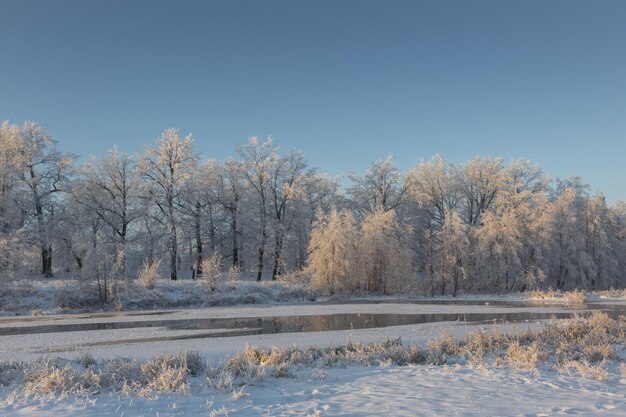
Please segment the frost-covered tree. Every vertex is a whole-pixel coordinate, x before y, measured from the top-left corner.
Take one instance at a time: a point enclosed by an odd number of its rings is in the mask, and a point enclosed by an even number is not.
[[[406,289],[411,285],[412,259],[409,242],[412,234],[411,226],[399,223],[394,209],[385,211],[381,209],[368,214],[364,219],[361,226],[359,249],[359,263],[365,282],[365,289],[370,292],[381,293],[385,294]]]
[[[350,175],[349,179],[353,184],[347,191],[352,203],[354,210],[362,216],[380,210],[385,211],[396,210],[406,201],[407,195],[404,180],[400,172],[393,164],[393,158],[390,154],[385,160],[377,160],[370,166],[364,176]]]
[[[317,172],[309,171],[304,180],[300,192],[301,199],[295,202],[293,224],[291,228],[293,233],[292,242],[293,269],[299,269],[305,266],[307,261],[308,246],[313,224],[316,218],[316,213],[321,210],[322,213],[329,213],[332,209],[338,205],[339,183],[338,179],[332,179],[323,174],[318,174]]]
[[[610,216],[610,212],[607,206],[605,197],[600,193],[586,200],[584,216],[584,231],[585,249],[589,262],[584,267],[584,272],[588,286],[593,289],[600,287],[604,288],[616,286],[616,277],[620,275],[619,262],[619,253],[613,249],[620,245],[614,241],[615,234],[615,227]]]
[[[178,274],[178,233],[180,198],[186,183],[192,174],[197,158],[193,151],[193,141],[190,134],[181,140],[178,130],[169,128],[165,130],[157,140],[155,145],[147,146],[143,155],[139,156],[138,167],[138,173],[145,179],[143,196],[155,205],[160,215],[158,219],[167,230],[170,262],[170,278],[176,281]]]
[[[216,198],[218,202],[222,207],[222,210],[226,212],[227,216],[227,221],[232,243],[232,267],[236,268],[240,268],[240,245],[241,233],[240,229],[241,225],[240,218],[242,209],[241,204],[245,196],[246,191],[244,180],[244,166],[241,162],[229,158],[217,169]]]
[[[626,202],[619,201],[610,208],[610,220],[613,226],[611,233],[611,240],[613,244],[613,248],[618,265],[618,270],[622,271],[626,271]],[[623,287],[626,283],[626,278],[622,275],[625,275],[621,272],[614,278],[615,282],[615,287]]]
[[[430,293],[434,296],[435,288],[435,264],[442,264],[436,260],[442,255],[438,252],[441,247],[441,233],[446,217],[453,214],[457,208],[461,199],[461,195],[456,176],[452,172],[443,159],[437,155],[427,162],[423,162],[409,172],[407,179],[407,190],[421,209],[420,227],[422,231],[422,235],[425,239],[424,261],[430,285]]]
[[[304,185],[305,200],[309,205],[310,209],[314,213],[318,210],[322,210],[322,212],[327,213],[338,204],[338,200],[340,184],[339,179],[330,177],[324,174],[321,174],[317,172],[312,172],[307,178],[307,180]],[[310,220],[311,222],[315,219],[311,216]]]
[[[409,195],[410,193],[420,206],[424,208],[429,220],[433,223],[436,229],[441,230],[447,213],[457,208],[461,197],[460,189],[455,177],[445,162],[440,156],[436,155],[430,161],[421,163],[409,172],[407,180]]]
[[[293,210],[294,202],[303,198],[305,185],[310,174],[307,170],[307,165],[302,152],[293,152],[284,156],[276,158],[271,166],[268,178],[268,187],[270,203],[270,209],[274,239],[272,274],[272,281],[280,274],[282,267],[282,253],[285,240],[292,227],[295,214]]]
[[[20,126],[5,121],[0,126],[0,234],[5,237],[18,228],[20,222],[19,203],[18,180],[19,178],[18,173],[21,168],[21,151],[22,143],[21,130]]]
[[[199,165],[192,167],[192,171],[181,192],[179,210],[183,214],[182,219],[184,228],[186,232],[190,254],[190,260],[193,279],[202,276],[205,257],[205,235],[208,235],[208,242],[210,251],[209,255],[213,255],[216,251],[218,223],[218,199],[216,192],[218,178],[219,164],[214,160],[208,160]],[[193,251],[195,245],[195,256]]]
[[[123,275],[126,276],[126,255],[131,225],[141,216],[138,204],[139,192],[139,185],[134,158],[127,154],[121,153],[115,147],[102,158],[94,158],[83,166],[78,180],[73,188],[73,195],[75,200],[86,207],[102,221],[111,231],[117,242],[117,251],[120,255],[120,261]]]
[[[459,289],[459,284],[461,280],[466,278],[466,264],[470,251],[470,234],[473,230],[463,223],[459,214],[455,212],[451,212],[444,220],[440,238],[442,287],[441,294],[444,295],[446,290],[446,283],[450,277],[453,287],[452,295],[455,297]]]
[[[500,286],[505,291],[511,290],[517,279],[522,273],[521,255],[523,243],[521,234],[522,230],[520,223],[524,220],[517,216],[515,211],[503,206],[501,213],[491,212],[484,213],[481,227],[476,230],[477,245],[475,254],[476,258],[476,264],[480,267],[476,274],[484,281],[479,284],[485,288],[496,288]]]
[[[105,304],[111,303],[119,293],[119,289],[123,286],[125,254],[120,248],[119,239],[93,207],[84,203],[79,203],[73,198],[88,198],[79,194],[84,191],[85,183],[79,178],[73,185],[71,191],[73,197],[69,204],[65,205],[63,212],[57,214],[58,231],[56,237],[59,242],[56,247],[63,248],[63,253],[59,253],[57,257],[57,263],[64,266],[66,272],[72,272],[80,286],[76,291],[90,292],[94,282],[99,302]]]
[[[501,158],[487,158],[475,157],[468,162],[457,167],[453,167],[457,183],[464,198],[462,201],[462,215],[466,223],[475,226],[479,225],[481,216],[494,202],[498,193],[503,189],[505,182],[505,172]]]
[[[98,284],[102,303],[115,300],[117,277],[135,274],[145,259],[150,265],[168,253],[171,279],[177,278],[181,263],[190,266],[199,276],[208,254],[230,262],[234,271],[254,270],[260,280],[265,266],[274,278],[282,272],[307,267],[319,289],[382,292],[439,290],[456,295],[458,291],[521,290],[539,287],[600,289],[626,286],[626,209],[624,203],[609,204],[601,193],[592,194],[579,177],[551,181],[538,166],[526,160],[515,160],[505,164],[501,158],[476,158],[455,167],[438,156],[413,168],[404,179],[391,158],[373,163],[364,176],[350,176],[347,186],[307,166],[303,153],[295,152],[281,155],[270,139],[264,142],[254,138],[237,150],[239,158],[197,164],[190,136],[182,139],[176,130],[168,129],[136,159],[115,151],[92,159],[75,171],[72,155],[59,153],[48,131],[31,121],[22,126],[3,122],[0,131],[0,276],[38,270],[51,276],[53,247],[55,255],[54,269]]]
[[[550,204],[550,230],[551,234],[549,254],[547,258],[547,275],[551,278],[556,288],[574,288],[578,285],[583,284],[584,278],[581,266],[586,260],[582,258],[584,254],[583,236],[580,234],[581,226],[578,221],[581,197],[574,188],[566,188],[559,197]]]
[[[19,259],[25,252],[25,246],[23,242],[25,238],[25,224],[26,220],[23,212],[20,208],[25,202],[19,188],[19,174],[21,165],[20,158],[20,150],[22,142],[21,127],[5,121],[0,126],[0,280],[10,278],[21,269],[23,263]]]
[[[271,137],[264,142],[259,142],[258,137],[252,137],[247,144],[243,145],[238,148],[238,152],[243,160],[244,168],[243,173],[247,182],[257,196],[258,218],[259,239],[258,243],[257,262],[257,281],[261,281],[263,271],[266,245],[268,236],[268,205],[269,197],[268,182],[270,178],[272,167],[278,157],[276,148],[274,147]]]
[[[541,168],[537,165],[526,159],[519,159],[517,160],[512,160],[505,169],[504,186],[503,192],[509,195],[515,195],[522,196],[526,199],[538,194],[546,191],[548,183],[548,179],[543,174]]]
[[[59,193],[67,189],[67,185],[71,171],[74,156],[70,154],[63,154],[55,148],[56,143],[45,128],[33,122],[25,122],[21,129],[21,141],[19,149],[19,163],[18,174],[22,184],[26,189],[25,202],[29,201],[25,207],[28,213],[34,217],[35,238],[39,246],[41,257],[41,271],[43,275],[48,277],[52,276],[52,236],[54,231],[55,205],[60,203]]]
[[[349,210],[338,211],[334,208],[328,213],[319,210],[314,223],[309,244],[309,257],[307,269],[312,277],[312,285],[315,289],[333,294],[338,291],[345,290],[355,291],[360,287],[357,275],[358,267],[357,263],[358,257],[357,247],[359,239],[354,218]]]

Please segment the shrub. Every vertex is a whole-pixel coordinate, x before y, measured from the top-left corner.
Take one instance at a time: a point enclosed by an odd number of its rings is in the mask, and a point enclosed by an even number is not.
[[[137,279],[139,284],[143,287],[147,289],[154,289],[154,288],[159,277],[159,272],[161,264],[160,260],[151,261],[144,261],[142,268],[140,271]]]
[[[233,283],[237,281],[241,278],[241,271],[238,265],[232,265],[229,270],[228,274],[228,278],[229,282]]]
[[[218,281],[222,274],[222,264],[223,260],[221,254],[216,252],[210,256],[202,261],[202,268],[203,274],[212,292],[216,289]]]
[[[584,291],[578,289],[566,292],[556,291],[552,289],[549,289],[544,291],[538,290],[534,290],[529,292],[529,298],[535,300],[562,300],[569,303],[580,304],[587,302],[587,297]]]
[[[53,302],[57,311],[74,310],[87,309],[100,304],[100,299],[97,288],[90,283],[79,282],[77,286],[75,281],[68,281],[56,288]]]

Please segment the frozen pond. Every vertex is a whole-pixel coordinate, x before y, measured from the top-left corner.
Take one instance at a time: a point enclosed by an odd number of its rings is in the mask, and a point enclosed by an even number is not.
[[[463,300],[361,300],[342,303],[316,303],[288,305],[223,307],[183,310],[132,312],[114,312],[36,317],[7,317],[0,319],[0,352],[9,359],[45,354],[74,352],[80,350],[106,352],[110,355],[137,355],[172,350],[195,349],[211,353],[230,352],[248,344],[303,344],[332,343],[350,338],[362,341],[396,337],[412,340],[435,336],[443,330],[454,334],[482,326],[495,326],[530,325],[555,318],[564,318],[589,314],[593,310],[604,310],[614,317],[626,314],[626,305],[603,303],[572,305],[524,301],[467,299]]]
[[[228,336],[232,337],[247,334],[265,334],[346,330],[363,329],[440,322],[485,323],[494,322],[518,322],[556,318],[568,318],[578,314],[589,313],[585,310],[573,312],[552,312],[468,313],[410,314],[378,313],[351,313],[261,317],[179,319],[163,320],[123,321],[38,325],[11,327],[0,327],[0,336],[87,331],[102,331],[122,329],[153,328],[163,328],[169,330],[228,330],[227,333],[210,333],[195,336],[207,337]]]
[[[404,304],[450,306],[482,306],[484,311],[477,312],[429,313],[364,313],[360,312],[327,314],[287,315],[264,317],[185,318],[173,319],[132,320],[124,321],[123,317],[158,316],[168,315],[177,311],[106,313],[76,316],[76,322],[59,324],[51,323],[57,316],[37,318],[5,318],[0,321],[0,336],[83,331],[146,328],[164,328],[170,330],[228,330],[228,336],[236,336],[244,334],[263,334],[305,332],[314,332],[388,327],[393,326],[442,322],[485,323],[493,322],[508,323],[570,317],[588,314],[593,310],[602,310],[614,317],[626,314],[626,306],[615,304],[580,304],[574,305],[532,302],[455,300],[422,300],[416,301],[370,302],[374,304]],[[564,311],[527,311],[541,307],[559,308]],[[29,326],[11,326],[12,323],[31,322]],[[368,304],[368,302],[357,301],[345,305]],[[102,319],[98,321],[81,322],[85,319]],[[502,308],[512,310],[503,313]],[[208,337],[214,337],[216,333],[211,333]],[[106,318],[116,318],[112,322]],[[494,306],[499,308],[492,312]]]

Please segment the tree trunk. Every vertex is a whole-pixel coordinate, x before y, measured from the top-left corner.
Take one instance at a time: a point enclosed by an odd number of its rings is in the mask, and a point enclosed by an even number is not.
[[[201,235],[200,212],[199,202],[196,208],[197,210],[195,214],[195,229],[196,251],[196,272],[195,276],[202,277],[203,273],[202,265],[203,259],[203,247]]]
[[[283,243],[283,239],[280,232],[277,232],[275,239],[275,245],[274,252],[273,261],[272,280],[275,281],[277,276],[280,272],[279,270],[280,260],[282,249]]]
[[[456,297],[458,289],[459,273],[459,271],[462,267],[462,262],[459,256],[457,254],[455,261],[454,285],[453,292],[453,297]]]
[[[45,245],[41,247],[42,274],[46,277],[52,277],[52,245]]]
[[[126,245],[127,247],[126,237],[128,225],[126,218],[126,214],[124,212],[123,220],[120,237],[120,248],[121,254],[120,265],[121,273],[125,280],[129,279],[128,278],[126,272]]]
[[[213,254],[216,252],[216,230],[215,223],[213,218],[213,214],[210,209],[209,212],[209,237],[210,249],[210,253]]]
[[[430,291],[430,295],[433,296],[435,295],[434,280],[434,255],[433,251],[432,232],[432,228],[429,231],[429,236],[428,259],[428,269],[431,289]]]
[[[442,296],[445,295],[446,283],[445,264],[445,257],[442,253],[441,271],[442,281],[442,285],[441,294]]]
[[[172,223],[170,227],[170,276],[171,280],[177,280],[177,260],[178,256],[177,249],[177,232],[175,224]]]
[[[239,267],[239,255],[238,238],[237,219],[236,214],[234,211],[232,214],[232,221],[233,245],[233,267]]]
[[[52,247],[47,241],[44,221],[43,216],[43,208],[41,204],[38,200],[38,196],[36,192],[33,193],[36,199],[36,211],[40,244],[41,256],[42,274],[46,277],[52,277]]]
[[[257,281],[262,281],[262,276],[265,247],[267,236],[266,216],[263,211],[261,218],[261,240],[259,245],[258,254]]]

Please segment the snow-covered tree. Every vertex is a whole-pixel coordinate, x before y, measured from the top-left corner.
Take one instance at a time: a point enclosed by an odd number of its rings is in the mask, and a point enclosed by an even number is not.
[[[274,147],[271,137],[264,142],[259,142],[258,137],[252,137],[247,144],[243,145],[238,148],[238,153],[242,157],[244,166],[243,174],[247,182],[254,191],[257,197],[259,237],[257,257],[257,281],[261,280],[263,271],[266,245],[268,236],[268,210],[269,192],[267,188],[271,173],[272,166],[278,157],[276,148]]]
[[[587,284],[591,289],[613,287],[616,283],[616,278],[620,276],[619,263],[619,253],[613,249],[618,247],[618,242],[614,241],[615,232],[614,225],[611,220],[605,197],[600,192],[586,201],[584,217],[584,229],[585,249],[589,263],[584,268]]]
[[[7,120],[0,125],[0,235],[6,236],[19,227],[20,219],[20,214],[18,208],[19,204],[18,181],[18,173],[21,168],[21,155],[20,151],[22,146],[21,128],[18,125],[10,124]]]
[[[79,179],[73,188],[74,199],[80,204],[84,205],[104,223],[111,231],[117,241],[117,251],[120,255],[122,274],[126,276],[126,256],[131,224],[140,217],[138,204],[139,186],[134,158],[127,154],[121,153],[115,147],[102,158],[94,158],[82,166]]]
[[[360,234],[359,253],[359,264],[365,280],[365,287],[367,291],[386,294],[391,292],[403,290],[410,287],[412,275],[412,256],[409,243],[412,233],[411,227],[400,223],[397,218],[395,210],[391,209],[386,211],[379,209],[367,215],[362,222]]]
[[[348,179],[352,182],[352,186],[347,191],[352,201],[354,210],[362,216],[381,210],[383,211],[396,210],[405,202],[407,197],[406,188],[403,178],[400,172],[393,164],[393,158],[390,154],[385,160],[378,160],[371,164],[364,176],[350,175]]]
[[[232,267],[236,268],[240,268],[240,243],[241,233],[240,229],[241,204],[246,192],[244,180],[244,166],[241,162],[228,158],[222,165],[218,167],[217,175],[216,192],[216,198],[218,202],[227,215],[232,244]]]
[[[208,235],[210,255],[216,252],[218,222],[217,215],[219,205],[216,190],[218,179],[219,164],[214,160],[207,160],[201,164],[193,166],[191,174],[184,186],[180,196],[179,209],[182,215],[183,226],[187,236],[192,274],[192,278],[203,276],[203,268],[205,257],[205,235]],[[195,256],[193,252],[195,246]]]
[[[626,202],[622,201],[619,201],[610,208],[610,220],[613,226],[611,233],[611,240],[613,244],[613,250],[615,254],[615,258],[618,263],[618,271],[626,271]],[[619,272],[615,279],[615,287],[623,287],[626,283],[626,278],[622,272]]]
[[[178,233],[180,198],[186,183],[192,174],[197,158],[193,151],[193,141],[190,134],[181,140],[178,130],[169,128],[165,130],[157,140],[155,145],[147,146],[143,155],[139,156],[138,167],[138,172],[146,180],[144,184],[144,197],[156,206],[160,215],[160,221],[167,230],[169,242],[170,268],[170,278],[176,281],[178,274]]]
[[[86,282],[97,282],[103,303],[115,300],[117,277],[135,275],[145,259],[150,264],[168,254],[171,279],[176,279],[182,263],[191,267],[193,276],[203,274],[202,266],[209,255],[228,261],[236,272],[246,273],[250,264],[260,281],[265,267],[273,276],[307,266],[320,289],[380,292],[438,290],[456,295],[459,290],[483,291],[492,290],[514,291],[540,287],[601,289],[626,286],[626,204],[609,204],[601,193],[592,194],[579,177],[551,181],[538,166],[525,159],[504,163],[501,158],[476,157],[464,164],[452,165],[437,156],[414,167],[405,178],[389,158],[373,163],[363,176],[349,175],[347,186],[307,165],[304,155],[295,151],[282,156],[270,138],[265,143],[255,138],[237,149],[239,158],[197,164],[190,135],[183,139],[175,129],[166,129],[156,143],[135,159],[114,149],[104,156],[93,158],[75,170],[72,155],[59,153],[49,133],[35,122],[16,125],[3,121],[0,128],[0,276],[38,270],[51,276],[53,247],[56,271],[78,275]]]
[[[307,170],[307,165],[302,152],[293,152],[284,156],[276,158],[271,166],[268,182],[268,187],[274,239],[272,275],[273,281],[281,273],[282,265],[282,253],[285,240],[292,227],[294,216],[293,208],[294,202],[304,197],[304,187],[310,174]]]
[[[461,197],[460,190],[455,177],[450,171],[445,162],[440,156],[436,155],[430,161],[421,163],[410,171],[407,178],[408,190],[409,193],[425,211],[429,221],[433,223],[435,229],[441,230],[447,213],[455,209],[458,205]]]
[[[461,193],[455,177],[446,163],[440,156],[436,155],[430,161],[421,163],[410,171],[407,178],[408,193],[412,196],[421,210],[420,225],[422,231],[421,235],[424,239],[424,267],[427,272],[431,295],[435,294],[435,265],[443,265],[436,260],[443,255],[439,254],[441,247],[441,233],[446,217],[453,214],[457,208],[461,199]]]
[[[461,280],[466,278],[466,265],[470,250],[470,234],[472,231],[461,219],[460,215],[456,212],[451,212],[444,220],[440,238],[442,287],[441,294],[444,295],[446,290],[446,283],[451,279],[453,287],[452,296],[456,296],[459,288],[459,284]]]
[[[55,216],[55,204],[60,204],[58,194],[66,189],[73,161],[75,157],[70,154],[63,154],[55,148],[56,143],[45,128],[33,122],[25,122],[21,129],[21,137],[18,175],[29,197],[25,196],[25,201],[30,200],[25,208],[35,219],[34,229],[41,256],[41,271],[43,275],[48,277],[52,276],[52,239]]]
[[[462,201],[462,215],[465,222],[473,226],[479,225],[481,216],[494,202],[498,193],[504,188],[506,178],[502,158],[475,157],[468,162],[458,167],[452,167],[455,173],[456,181],[464,197]]]
[[[521,234],[522,230],[520,223],[524,220],[517,216],[516,211],[503,207],[500,213],[490,212],[484,213],[481,227],[477,229],[476,234],[478,244],[475,251],[476,260],[479,270],[475,272],[482,282],[476,283],[483,288],[495,288],[500,287],[506,291],[511,290],[517,279],[522,273],[521,255],[523,243]]]
[[[339,191],[339,181],[313,171],[309,171],[305,177],[300,190],[300,198],[294,202],[292,227],[291,225],[292,235],[291,255],[293,259],[292,268],[299,269],[305,266],[307,262],[309,239],[312,232],[312,227],[316,217],[316,213],[320,210],[324,213],[329,213],[333,207],[337,207]]]
[[[309,258],[307,268],[312,277],[312,286],[316,289],[332,294],[338,291],[347,290],[356,291],[359,287],[357,272],[358,268],[357,261],[357,247],[359,239],[354,219],[350,211],[346,210],[339,211],[332,209],[328,214],[319,210],[314,223],[309,244]]]
[[[550,227],[551,237],[550,241],[551,246],[548,253],[546,271],[556,288],[573,288],[584,283],[585,278],[582,267],[586,262],[584,250],[584,239],[581,233],[581,226],[578,219],[581,197],[574,188],[565,188],[562,193],[550,206]]]

